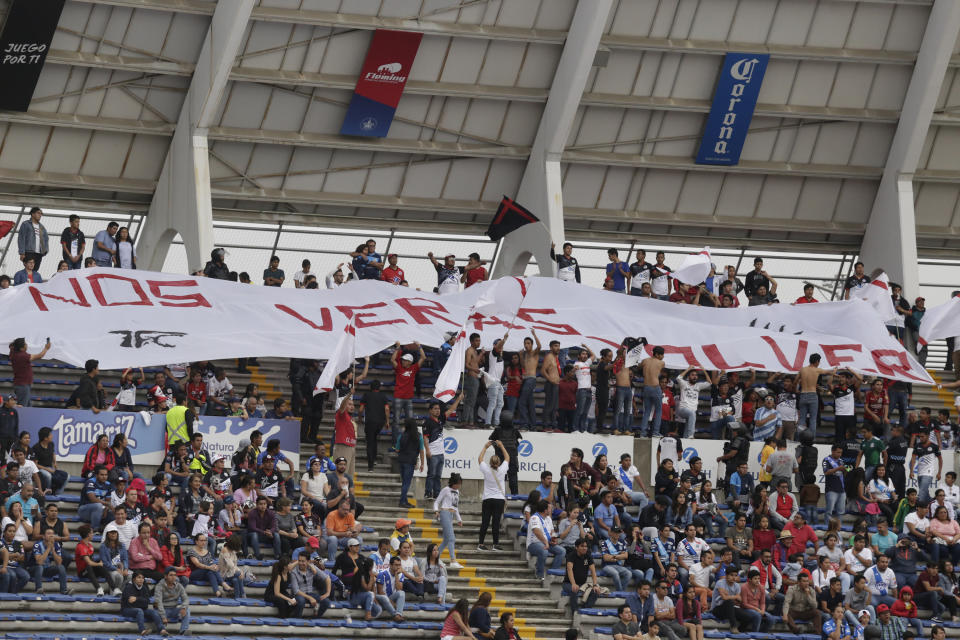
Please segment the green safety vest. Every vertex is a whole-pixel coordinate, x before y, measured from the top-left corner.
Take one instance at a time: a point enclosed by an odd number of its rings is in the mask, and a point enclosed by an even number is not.
[[[166,435],[168,447],[178,441],[188,442],[189,438],[185,416],[187,411],[187,406],[177,405],[167,411],[166,416]]]

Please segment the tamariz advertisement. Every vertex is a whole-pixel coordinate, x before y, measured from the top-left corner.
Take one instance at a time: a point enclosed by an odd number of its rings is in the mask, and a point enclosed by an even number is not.
[[[727,53],[724,62],[700,147],[695,162],[699,164],[724,165],[738,165],[744,143],[758,98],[764,75],[770,55],[760,54]]]
[[[6,18],[0,41],[0,109],[27,112],[66,0],[13,0]]]
[[[388,133],[422,38],[422,33],[387,30],[375,30],[357,84],[340,132],[344,135],[371,137],[385,137]]]

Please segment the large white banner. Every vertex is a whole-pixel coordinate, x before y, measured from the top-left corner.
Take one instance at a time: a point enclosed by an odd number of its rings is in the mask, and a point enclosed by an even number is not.
[[[517,315],[468,316],[471,308],[494,281],[482,283],[459,293],[442,296],[376,281],[354,281],[332,291],[258,287],[205,278],[139,271],[97,268],[59,273],[42,285],[22,285],[0,291],[0,341],[25,336],[31,351],[38,351],[49,335],[53,344],[48,356],[77,366],[94,357],[107,369],[243,356],[330,358],[349,318],[355,317],[357,357],[375,354],[398,341],[440,346],[446,332],[467,328],[480,334],[485,348],[511,328],[506,349],[518,350],[534,328],[544,345],[554,338],[564,347],[586,344],[596,352],[605,347],[616,348],[626,336],[646,338],[648,353],[656,345],[664,347],[667,367],[681,370],[688,366],[730,370],[798,371],[815,352],[823,355],[822,367],[848,367],[863,373],[916,382],[933,382],[925,370],[889,334],[870,305],[860,300],[794,306],[783,304],[733,309],[704,308],[624,295],[550,278],[523,278],[528,290]]]
[[[947,302],[927,310],[922,319],[919,334],[921,344],[926,344],[934,340],[951,337],[960,336],[960,296],[954,296]]]
[[[584,460],[590,465],[599,454],[607,455],[609,464],[614,467],[618,465],[621,453],[630,453],[632,457],[634,440],[631,436],[615,436],[584,433],[564,434],[554,434],[534,432],[522,433],[523,438],[518,449],[519,470],[518,481],[539,481],[542,471],[551,471],[554,481],[559,483],[561,466],[569,461],[571,449],[575,447],[584,451]],[[444,470],[442,476],[447,479],[452,472],[458,473],[465,479],[481,479],[478,457],[483,446],[488,440],[492,432],[487,430],[447,429],[444,433]],[[492,444],[485,455],[487,462],[495,451],[499,456],[499,449]],[[415,475],[422,477],[427,473],[418,471]]]

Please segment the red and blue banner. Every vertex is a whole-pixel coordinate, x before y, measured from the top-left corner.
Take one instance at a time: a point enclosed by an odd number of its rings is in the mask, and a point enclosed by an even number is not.
[[[375,31],[340,132],[344,135],[371,137],[383,137],[387,135],[422,38],[421,33],[379,29]]]

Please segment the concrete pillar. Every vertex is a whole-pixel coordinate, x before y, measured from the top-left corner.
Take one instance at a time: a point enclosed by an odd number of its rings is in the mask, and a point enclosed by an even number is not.
[[[173,238],[179,233],[185,243],[189,272],[203,268],[213,247],[213,226],[207,134],[220,106],[230,73],[243,41],[255,0],[231,0],[217,5],[179,117],[177,125],[150,208],[138,237],[137,248],[139,263],[146,269],[161,271]]]
[[[527,165],[515,200],[534,213],[542,222],[525,226],[504,237],[491,276],[522,275],[531,257],[535,259],[542,276],[553,276],[556,272],[556,266],[549,256],[551,240],[560,247],[564,234],[562,191],[560,162],[612,5],[612,0],[579,0],[557,68]]]
[[[919,274],[917,255],[913,183],[913,175],[917,168],[930,125],[932,116],[960,30],[960,3],[956,0],[936,0],[932,8],[885,168],[863,240],[860,259],[864,262],[868,272],[875,268],[884,268],[892,281],[902,284],[904,295],[911,299],[919,294]]]

